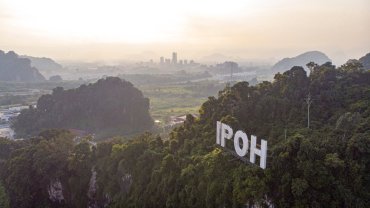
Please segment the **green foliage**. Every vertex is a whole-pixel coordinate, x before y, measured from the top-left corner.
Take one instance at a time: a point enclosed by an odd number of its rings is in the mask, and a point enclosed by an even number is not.
[[[6,193],[5,189],[1,183],[0,184],[0,208],[9,208],[10,206],[8,197]]]
[[[245,82],[238,83],[219,92],[218,98],[211,97],[201,106],[199,119],[188,115],[184,124],[174,129],[166,140],[148,133],[141,135],[129,140],[120,138],[98,143],[96,147],[92,147],[88,139],[76,145],[71,143],[66,132],[46,132],[15,149],[11,155],[7,153],[2,156],[6,161],[4,171],[1,176],[10,199],[11,205],[16,207],[56,205],[49,200],[46,188],[52,179],[59,178],[65,190],[65,206],[70,207],[85,207],[93,200],[98,206],[123,207],[266,207],[273,205],[277,207],[370,207],[370,71],[338,69],[329,62],[321,66],[312,64],[310,76],[300,67],[294,67],[289,71],[276,75],[274,82],[264,82],[256,86],[250,86]],[[268,149],[267,169],[263,170],[256,165],[243,163],[215,144],[215,135],[216,121],[226,122],[235,129],[242,129],[249,135],[253,134],[268,141]],[[311,129],[306,128],[306,114],[307,110],[304,99],[309,92],[313,99],[311,111]],[[86,197],[92,170],[97,172],[96,188],[93,199]],[[15,144],[0,140],[0,147],[8,152],[10,146]]]
[[[144,95],[150,99],[150,112],[153,118],[160,121],[167,124],[170,120],[170,116],[176,116],[183,115],[188,113],[197,114],[200,105],[211,95],[216,95],[218,91],[224,87],[224,83],[219,83],[215,81],[201,81],[197,82],[192,82],[167,84],[159,83],[155,85],[146,85],[138,86],[140,90],[142,90]]]
[[[25,142],[22,147],[18,145],[4,165],[4,169],[2,169],[1,176],[9,195],[11,207],[49,207],[54,205],[63,206],[68,203],[70,207],[87,207],[87,195],[88,185],[91,174],[91,170],[92,166],[91,161],[92,152],[90,146],[87,142],[83,142],[76,145],[73,144],[73,137],[68,131],[60,130],[48,130],[40,133],[40,135]],[[56,182],[62,183],[64,200],[52,200],[50,196],[50,186]]]
[[[15,121],[13,126],[18,137],[33,135],[37,134],[43,129],[53,128],[80,129],[92,133],[109,131],[113,131],[119,129],[127,134],[150,129],[153,123],[148,111],[149,109],[149,100],[143,97],[142,93],[130,83],[114,77],[108,77],[110,78],[102,79],[93,84],[83,85],[76,89],[65,90],[61,87],[55,88],[52,94],[41,96],[37,102],[37,108],[29,107],[31,108],[22,111]]]

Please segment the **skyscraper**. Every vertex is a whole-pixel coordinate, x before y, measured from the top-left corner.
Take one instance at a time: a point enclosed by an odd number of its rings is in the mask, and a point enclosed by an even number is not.
[[[178,53],[174,52],[172,54],[172,64],[177,64],[177,54]]]
[[[160,64],[164,64],[164,57],[160,57]]]

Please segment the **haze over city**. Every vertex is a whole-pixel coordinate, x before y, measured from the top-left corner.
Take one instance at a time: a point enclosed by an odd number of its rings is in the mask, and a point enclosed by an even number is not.
[[[119,60],[157,60],[162,55],[176,51],[189,58],[197,58],[217,54],[248,60],[277,60],[284,57],[290,57],[309,50],[317,50],[325,52],[333,60],[334,64],[341,64],[350,58],[358,58],[367,52],[370,45],[370,2],[366,0],[329,0],[325,1],[315,0],[310,1],[296,0],[262,0],[258,1],[244,0],[222,0],[218,1],[204,0],[173,1],[167,0],[149,1],[151,0],[121,1],[110,0],[102,1],[72,0],[58,1],[36,0],[32,1],[12,0],[0,0],[0,49],[5,50],[14,50],[21,54],[50,57],[59,60],[106,61]]]

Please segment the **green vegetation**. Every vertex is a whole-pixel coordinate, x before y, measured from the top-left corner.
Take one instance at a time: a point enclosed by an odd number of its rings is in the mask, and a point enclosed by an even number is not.
[[[38,99],[39,95],[15,95],[7,94],[3,96],[0,96],[0,106],[8,106],[20,104],[21,105],[26,105],[33,102]]]
[[[168,140],[164,140],[157,136],[147,133],[128,140],[117,138],[94,145],[87,138],[75,145],[67,131],[47,131],[30,140],[16,142],[0,139],[0,149],[7,150],[0,156],[3,161],[0,171],[1,181],[6,189],[12,207],[84,207],[88,206],[131,207],[265,207],[271,205],[278,207],[370,207],[370,72],[365,72],[359,65],[347,65],[337,68],[327,63],[320,66],[312,65],[309,78],[302,67],[294,67],[289,71],[276,75],[273,82],[264,82],[256,86],[251,86],[246,82],[240,82],[219,92],[218,98],[211,97],[201,106],[199,119],[189,115],[184,124],[171,132]],[[215,143],[216,120],[230,125],[235,129],[243,129],[248,135],[252,134],[268,140],[268,149],[267,169],[264,170],[255,165],[243,163],[218,147]],[[59,181],[63,190],[63,200],[57,200],[48,194],[48,189],[55,181]],[[307,127],[307,107],[304,100],[309,93],[312,98],[310,130]],[[92,180],[96,172],[96,180]]]
[[[76,81],[65,81],[60,83],[50,82],[40,82],[36,83],[28,82],[29,83],[21,82],[0,82],[0,106],[15,105],[28,105],[33,104],[37,102],[38,98],[45,94],[51,93],[53,89],[59,86],[63,87],[65,89],[71,89],[80,86],[84,82]]]
[[[43,129],[54,128],[77,129],[83,130],[91,133],[111,131],[117,129],[128,134],[149,129],[153,126],[153,122],[149,114],[149,100],[143,97],[142,93],[130,83],[117,78],[109,77],[111,78],[102,79],[93,84],[83,85],[76,89],[65,90],[61,87],[55,88],[52,94],[44,95],[39,98],[37,102],[37,108],[30,106],[30,108],[22,111],[13,124],[14,129],[18,137],[25,137],[38,134]]]
[[[140,85],[156,85],[154,86],[163,85],[167,85],[171,84],[182,83],[198,79],[204,79],[212,77],[210,76],[212,75],[207,72],[189,73],[184,70],[182,70],[178,72],[173,74],[125,74],[118,76],[123,79],[128,80],[137,86]],[[153,70],[154,69],[148,69],[145,71],[149,72]]]
[[[189,82],[180,84],[154,85],[142,85],[137,87],[142,90],[144,95],[150,99],[150,112],[153,118],[154,119],[159,120],[163,123],[167,123],[171,116],[176,116],[188,114],[198,114],[198,111],[201,104],[207,100],[208,96],[212,95],[216,95],[218,91],[224,87],[224,84],[213,81],[204,81],[200,82]]]
[[[9,200],[4,188],[0,182],[0,207],[3,208],[8,208],[10,207],[9,202]]]

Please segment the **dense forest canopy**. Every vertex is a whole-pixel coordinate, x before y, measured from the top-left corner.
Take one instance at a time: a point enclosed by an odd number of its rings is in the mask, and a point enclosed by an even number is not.
[[[99,80],[95,83],[87,85],[83,85],[75,89],[65,90],[61,87],[55,88],[51,94],[41,96],[37,102],[37,107],[30,106],[30,108],[22,111],[14,123],[13,126],[18,137],[26,137],[30,135],[36,135],[43,129],[53,128],[76,129],[82,130],[91,133],[97,133],[114,131],[118,129],[120,133],[127,134],[134,133],[150,129],[153,125],[153,121],[149,113],[149,99],[145,98],[142,93],[129,82],[113,77]]]
[[[311,71],[309,78],[302,67],[295,67],[281,74],[276,74],[273,82],[264,82],[256,86],[251,86],[246,82],[240,82],[219,92],[218,98],[211,97],[201,106],[199,119],[189,115],[184,124],[173,131],[166,139],[147,133],[130,140],[118,138],[92,145],[89,137],[77,144],[73,143],[70,133],[63,131],[49,130],[30,140],[18,141],[0,140],[0,168],[1,172],[0,197],[7,198],[12,207],[88,207],[191,207],[287,207],[370,207],[370,71],[364,71],[361,64],[350,62],[338,68],[329,63],[319,66],[313,63],[308,65]],[[257,166],[243,163],[218,147],[215,143],[216,121],[221,121],[235,128],[268,140],[269,149],[266,170],[261,169]],[[307,107],[305,99],[309,93],[312,98],[310,128],[307,128]],[[1,184],[5,187],[6,193],[1,192]],[[56,96],[59,92],[54,92],[52,96]]]

